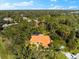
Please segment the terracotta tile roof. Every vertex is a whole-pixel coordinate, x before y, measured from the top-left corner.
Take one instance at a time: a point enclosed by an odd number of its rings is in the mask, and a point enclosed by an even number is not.
[[[47,35],[32,35],[31,38],[30,42],[33,43],[41,43],[43,45],[41,46],[48,47],[48,44],[52,43],[51,42],[51,40],[49,36]]]

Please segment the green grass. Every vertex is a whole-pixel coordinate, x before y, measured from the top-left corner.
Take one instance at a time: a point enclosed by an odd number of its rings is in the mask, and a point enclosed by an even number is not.
[[[61,53],[59,53],[58,55],[57,53],[56,59],[67,59],[67,57]]]
[[[0,57],[1,57],[1,59],[15,59],[14,56],[12,54],[9,54],[8,50],[5,48],[4,43],[0,40]],[[0,38],[1,39],[1,38]]]

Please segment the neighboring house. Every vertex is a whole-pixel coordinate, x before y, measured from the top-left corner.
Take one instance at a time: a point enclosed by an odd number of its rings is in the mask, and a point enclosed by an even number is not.
[[[36,44],[40,44],[44,47],[48,47],[48,46],[51,42],[51,40],[49,36],[47,35],[32,35],[30,41],[30,43],[34,44],[38,43]]]
[[[35,23],[36,27],[39,27],[39,22],[36,18],[36,20],[34,20],[36,24]]]
[[[20,14],[21,17],[25,16],[23,15],[25,14]]]
[[[73,12],[69,12],[72,13],[79,13],[79,11],[75,11]]]
[[[10,22],[14,20],[10,17],[6,17],[2,19],[5,21],[10,21]]]
[[[14,25],[17,25],[19,23],[13,23],[9,24],[5,24],[1,26],[4,28]]]
[[[23,17],[23,20],[27,20],[27,22],[31,22],[31,19],[27,18],[28,17]]]
[[[23,17],[23,20],[27,20],[28,18],[27,17]]]

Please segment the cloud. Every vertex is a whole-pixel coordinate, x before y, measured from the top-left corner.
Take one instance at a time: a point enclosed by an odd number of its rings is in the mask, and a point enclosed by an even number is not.
[[[58,5],[54,6],[53,6],[48,9],[66,9],[62,6],[56,6]]]
[[[51,2],[56,1],[58,0],[50,0]]]
[[[54,4],[50,4],[50,6],[54,6]]]
[[[79,6],[69,6],[68,9],[78,9],[79,7]]]
[[[35,3],[35,0],[27,1],[27,2],[16,2],[17,3],[5,2],[5,3],[2,3],[0,2],[0,10],[19,10],[19,9],[22,10],[22,9],[39,9],[40,10],[40,9],[60,9],[60,10],[67,10],[68,9],[69,10],[69,9],[75,9],[76,10],[76,9],[79,9],[79,6],[73,6],[72,5],[70,6],[69,4],[68,6],[64,6],[64,5],[58,5],[59,4],[55,5],[54,3],[50,4],[51,5],[46,7],[46,5],[45,6],[40,6],[40,4],[37,3],[37,4]],[[58,0],[51,0],[51,1],[58,1]],[[35,4],[36,4],[36,5]]]
[[[12,5],[17,6],[32,6],[33,5],[33,1],[28,1],[30,2],[23,2],[15,3]]]
[[[12,3],[6,3],[8,2],[4,3],[0,3],[0,10],[9,10],[14,9],[18,9],[18,7],[28,7],[33,6],[33,1],[27,1],[29,2],[24,2]]]
[[[3,3],[5,4],[1,3],[0,6],[0,10],[9,9],[14,9],[16,7],[12,5],[13,4],[7,3]]]
[[[69,0],[64,0],[66,2]]]
[[[79,7],[77,6],[60,6],[57,5],[53,6],[47,9],[51,9],[62,10],[74,10],[79,9]]]

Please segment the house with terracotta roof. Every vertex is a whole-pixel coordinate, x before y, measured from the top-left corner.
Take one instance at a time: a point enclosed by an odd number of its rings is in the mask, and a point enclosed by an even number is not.
[[[48,47],[49,44],[51,44],[51,38],[47,35],[32,35],[30,41],[31,44],[40,44],[44,47]]]

